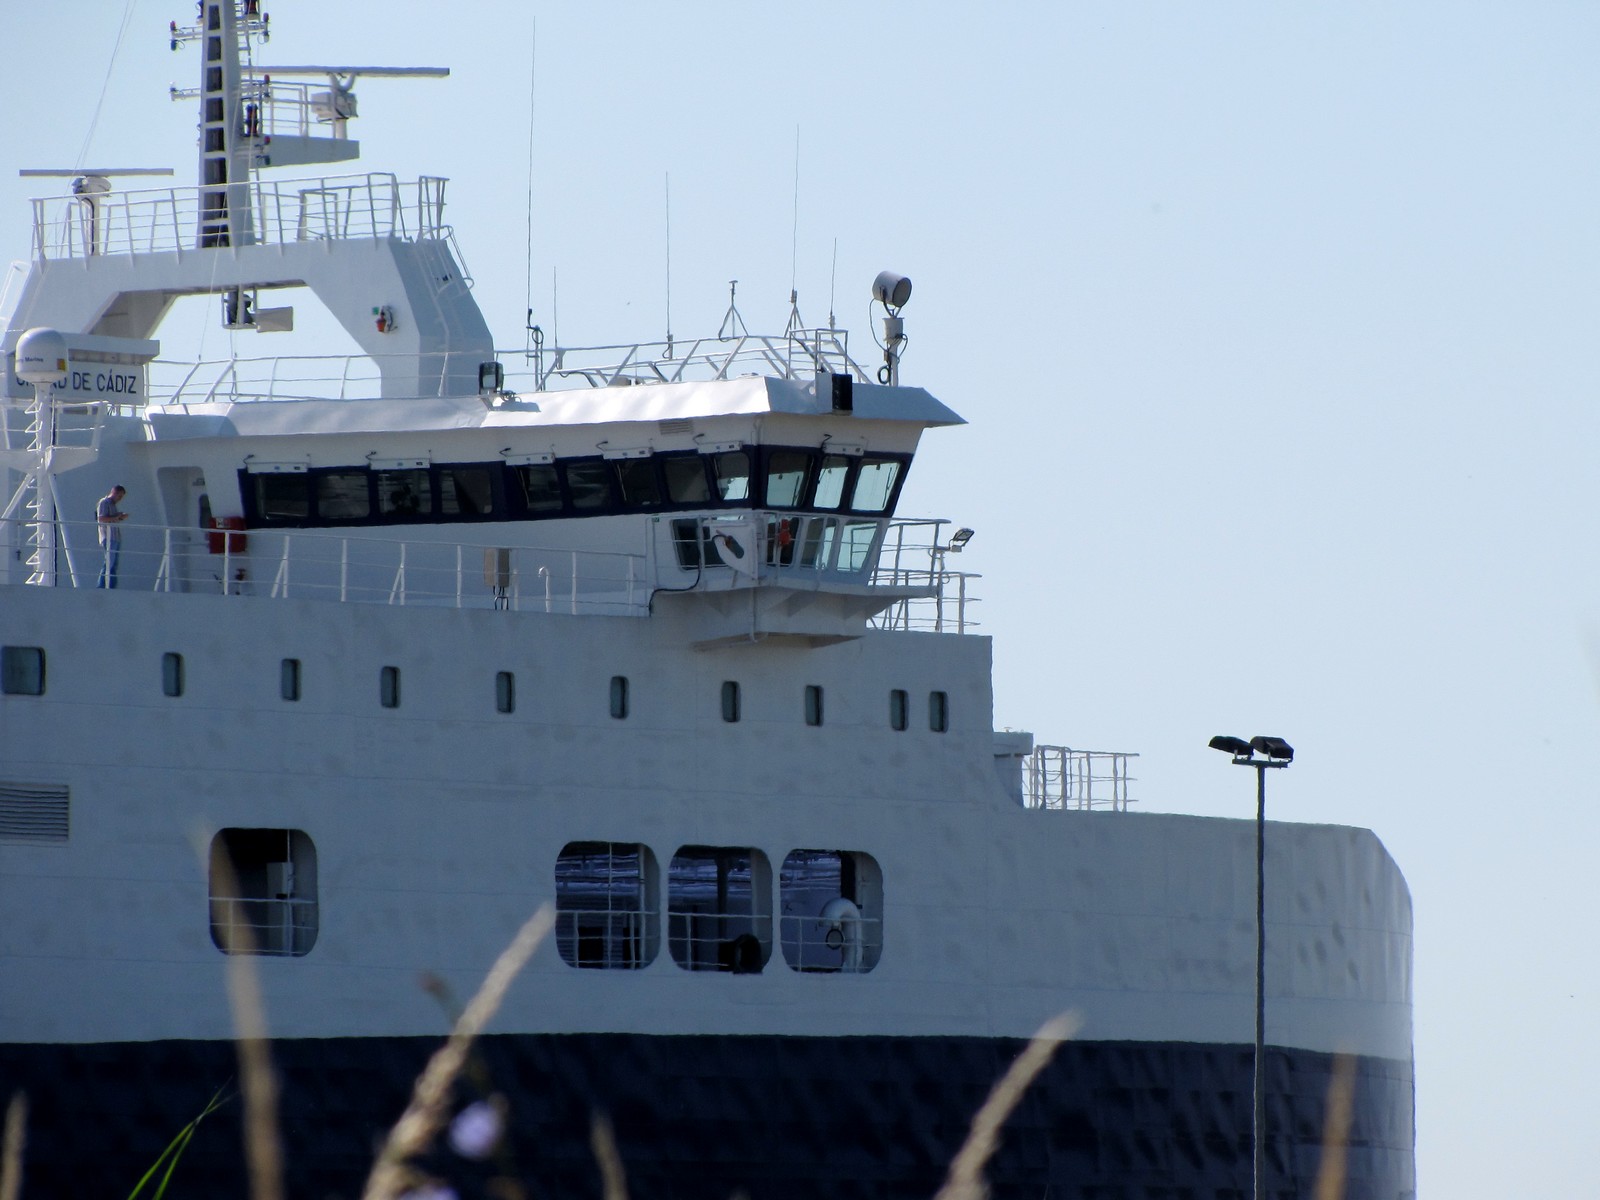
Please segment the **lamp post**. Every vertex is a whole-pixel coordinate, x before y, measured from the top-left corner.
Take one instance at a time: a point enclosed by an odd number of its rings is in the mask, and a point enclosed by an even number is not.
[[[1255,1022],[1252,1139],[1253,1144],[1252,1193],[1254,1200],[1263,1200],[1264,1188],[1265,1144],[1264,1016],[1265,929],[1264,898],[1265,775],[1267,770],[1287,767],[1293,760],[1294,751],[1283,738],[1258,736],[1248,741],[1220,734],[1210,740],[1209,747],[1231,754],[1233,765],[1253,767],[1258,775],[1256,833],[1256,923]]]

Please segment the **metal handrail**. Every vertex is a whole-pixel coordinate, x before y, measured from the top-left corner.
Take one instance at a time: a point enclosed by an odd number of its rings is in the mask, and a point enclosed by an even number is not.
[[[1024,761],[1024,807],[1037,810],[1090,810],[1100,808],[1123,811],[1134,801],[1129,792],[1131,760],[1139,756],[1135,753],[1076,750],[1060,745],[1037,745]]]

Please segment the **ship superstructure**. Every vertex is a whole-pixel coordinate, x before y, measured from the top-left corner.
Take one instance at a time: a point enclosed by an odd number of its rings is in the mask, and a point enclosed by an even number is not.
[[[230,953],[258,955],[279,1072],[292,1195],[353,1194],[448,1015],[531,911],[551,904],[556,934],[506,1002],[471,1084],[501,1095],[511,1116],[504,1157],[541,1194],[596,1193],[589,1117],[610,1114],[634,1195],[930,1196],[991,1081],[1044,1019],[1072,1009],[1083,1023],[1010,1123],[990,1175],[999,1194],[1238,1196],[1250,1179],[1254,828],[1248,823],[1130,811],[1130,755],[1068,749],[993,729],[989,640],[975,632],[973,577],[952,568],[971,532],[896,511],[922,433],[962,419],[898,371],[909,282],[886,271],[872,286],[884,318],[884,364],[865,368],[833,327],[633,347],[496,352],[444,215],[445,180],[368,174],[279,181],[277,171],[351,160],[357,66],[269,68],[254,61],[270,23],[253,0],[202,0],[197,26],[170,34],[201,49],[199,182],[121,191],[115,169],[72,176],[70,195],[35,202],[33,256],[0,303],[6,361],[0,713],[0,1085],[30,1091],[29,1195],[127,1188],[235,1070],[222,967]],[[1355,1056],[1350,1194],[1412,1195],[1410,901],[1398,869],[1366,830],[1273,824],[1268,848],[1269,1180],[1300,1193],[1317,1170],[1336,1055]],[[230,328],[287,329],[297,288],[310,289],[363,352],[348,359],[163,359],[160,320],[179,296],[210,295]],[[180,1167],[207,1195],[241,1190],[242,1157],[225,1121]],[[469,1194],[489,1169],[443,1155],[433,1166]],[[133,515],[113,528],[95,514],[118,483]]]

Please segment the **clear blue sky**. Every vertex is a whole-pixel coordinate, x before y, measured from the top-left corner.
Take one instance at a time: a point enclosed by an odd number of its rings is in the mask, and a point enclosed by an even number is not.
[[[1282,734],[1301,754],[1270,786],[1275,815],[1373,827],[1407,873],[1415,903],[1419,1187],[1424,1199],[1600,1196],[1593,1129],[1600,1064],[1600,968],[1594,936],[1600,565],[1594,546],[1599,220],[1600,6],[1578,3],[841,4],[313,5],[281,0],[268,60],[450,66],[451,80],[360,85],[366,168],[451,176],[451,215],[497,340],[519,346],[531,272],[536,318],[549,330],[555,276],[562,341],[577,344],[661,337],[666,325],[665,191],[670,174],[672,325],[679,338],[716,331],[733,277],[750,327],[781,330],[792,276],[811,322],[827,313],[837,239],[836,313],[869,351],[866,284],[884,266],[914,277],[905,374],[969,417],[970,428],[930,434],[902,506],[978,529],[962,566],[984,573],[982,616],[996,643],[996,722],[1078,747],[1140,751],[1138,795],[1150,809],[1250,816],[1253,778],[1204,746],[1213,733]],[[136,0],[97,126],[83,149],[123,15],[110,0],[0,6],[0,37],[14,63],[0,142],[0,259],[27,255],[24,166],[172,166],[193,175],[192,116],[162,95],[196,76],[193,50],[168,55],[162,30],[193,7]],[[529,78],[537,21],[532,246],[528,256]]]

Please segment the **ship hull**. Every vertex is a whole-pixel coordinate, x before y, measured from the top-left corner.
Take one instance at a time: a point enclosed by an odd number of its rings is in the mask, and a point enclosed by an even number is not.
[[[456,1100],[461,1105],[486,1088],[505,1097],[511,1118],[503,1156],[472,1163],[441,1147],[420,1162],[467,1197],[487,1194],[493,1175],[510,1172],[534,1197],[600,1195],[600,1173],[589,1147],[591,1119],[604,1113],[613,1124],[630,1194],[636,1199],[747,1195],[753,1200],[825,1197],[884,1200],[933,1196],[989,1089],[1021,1047],[1017,1039],[910,1037],[667,1036],[576,1034],[486,1036]],[[1066,1042],[1009,1120],[987,1173],[996,1197],[1245,1196],[1250,1187],[1252,1049],[1247,1045],[1126,1042]],[[0,1077],[30,1100],[25,1195],[123,1195],[218,1088],[233,1098],[199,1129],[183,1156],[173,1182],[186,1195],[247,1195],[234,1046],[221,1040],[13,1046],[0,1050]],[[302,1039],[274,1042],[288,1196],[357,1196],[380,1139],[409,1099],[412,1081],[439,1041],[412,1037]],[[1343,1154],[1349,1200],[1401,1200],[1414,1195],[1411,1063],[1363,1056],[1356,1059],[1350,1131]],[[1271,1194],[1309,1195],[1322,1161],[1335,1056],[1276,1047],[1268,1049],[1267,1185]]]

